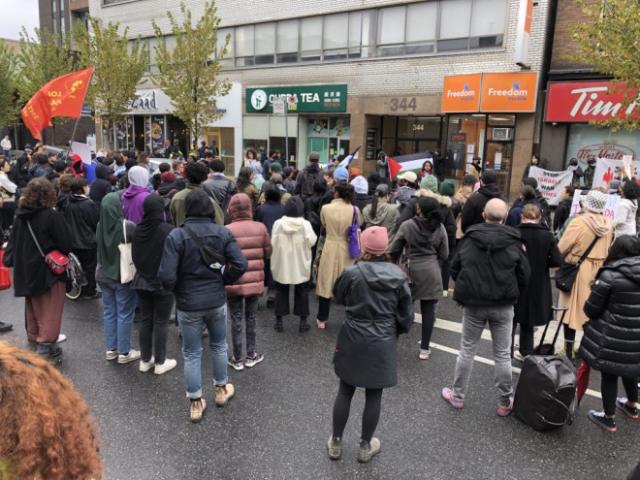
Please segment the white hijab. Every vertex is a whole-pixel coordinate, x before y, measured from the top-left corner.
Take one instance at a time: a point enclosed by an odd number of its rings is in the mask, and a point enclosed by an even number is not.
[[[147,169],[143,167],[139,166],[134,166],[129,170],[128,174],[128,178],[131,185],[143,187],[147,187],[149,180],[149,173]]]

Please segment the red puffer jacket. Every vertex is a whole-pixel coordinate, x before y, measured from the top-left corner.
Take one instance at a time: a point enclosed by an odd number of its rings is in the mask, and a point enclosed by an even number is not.
[[[248,262],[248,267],[245,273],[233,284],[225,287],[226,292],[229,297],[261,295],[264,291],[264,279],[265,259],[271,255],[271,247],[269,234],[264,224],[252,220],[251,200],[245,193],[238,193],[231,198],[228,209],[231,222],[227,227],[234,236]]]

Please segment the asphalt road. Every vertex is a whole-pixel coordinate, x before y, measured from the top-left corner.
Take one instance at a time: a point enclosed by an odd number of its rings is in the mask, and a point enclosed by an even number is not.
[[[602,408],[599,398],[585,396],[574,424],[549,433],[538,433],[514,418],[497,418],[492,366],[476,362],[465,409],[455,412],[440,397],[440,389],[451,382],[456,356],[448,350],[460,348],[458,332],[436,327],[433,340],[444,349],[434,349],[430,362],[417,361],[419,324],[399,340],[399,385],[384,392],[381,419],[376,435],[382,440],[382,453],[367,466],[356,462],[363,394],[358,391],[352,406],[352,416],[345,432],[343,459],[334,463],[327,458],[325,444],[331,432],[331,410],[338,383],[331,365],[332,352],[343,311],[334,306],[327,330],[298,334],[296,318],[289,318],[282,335],[273,331],[272,311],[258,311],[258,350],[265,354],[265,361],[254,369],[229,373],[237,389],[237,396],[225,409],[214,408],[212,384],[205,382],[205,395],[210,405],[201,424],[190,424],[181,371],[182,363],[177,328],[171,326],[168,343],[169,356],[179,359],[179,368],[163,376],[139,373],[136,363],[122,366],[104,360],[100,300],[66,303],[63,330],[67,335],[63,371],[83,394],[99,426],[106,479],[133,480],[222,479],[458,479],[462,480],[505,479],[622,480],[639,460],[640,423],[619,417],[617,434],[608,434],[594,427],[585,416],[588,408]],[[14,322],[15,331],[0,338],[21,346],[27,345],[23,329],[23,300],[13,298],[11,292],[1,292],[0,301],[1,320]],[[459,323],[461,311],[447,298],[439,306],[438,317]],[[491,341],[483,339],[477,355],[491,359]],[[204,378],[210,379],[209,351],[205,349]],[[594,374],[591,389],[598,391],[599,376]]]

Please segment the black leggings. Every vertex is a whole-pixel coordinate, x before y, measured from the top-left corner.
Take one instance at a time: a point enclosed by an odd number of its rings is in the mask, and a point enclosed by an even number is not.
[[[616,401],[618,390],[618,376],[616,375],[608,374],[603,372],[601,375],[601,391],[604,411],[607,416],[611,416],[615,415],[616,409]],[[628,401],[633,402],[638,402],[638,389],[637,378],[629,377],[622,377],[622,382],[628,398]]]
[[[365,389],[365,403],[362,420],[362,428],[361,439],[369,442],[373,436],[379,420],[381,407],[382,389]],[[341,438],[349,416],[351,401],[355,391],[356,387],[350,385],[341,380],[338,393],[335,402],[333,410],[333,437],[337,438]]]
[[[425,350],[429,350],[430,341],[436,319],[436,312],[437,300],[420,300],[420,304],[422,320],[421,331],[422,334],[421,339],[421,349]]]

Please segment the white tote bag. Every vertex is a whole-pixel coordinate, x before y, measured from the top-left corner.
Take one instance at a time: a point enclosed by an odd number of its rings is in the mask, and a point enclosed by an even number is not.
[[[126,220],[123,220],[123,227],[124,243],[120,243],[118,247],[120,254],[120,275],[122,284],[127,284],[134,280],[136,269],[132,259],[132,243],[127,241],[126,224]]]

